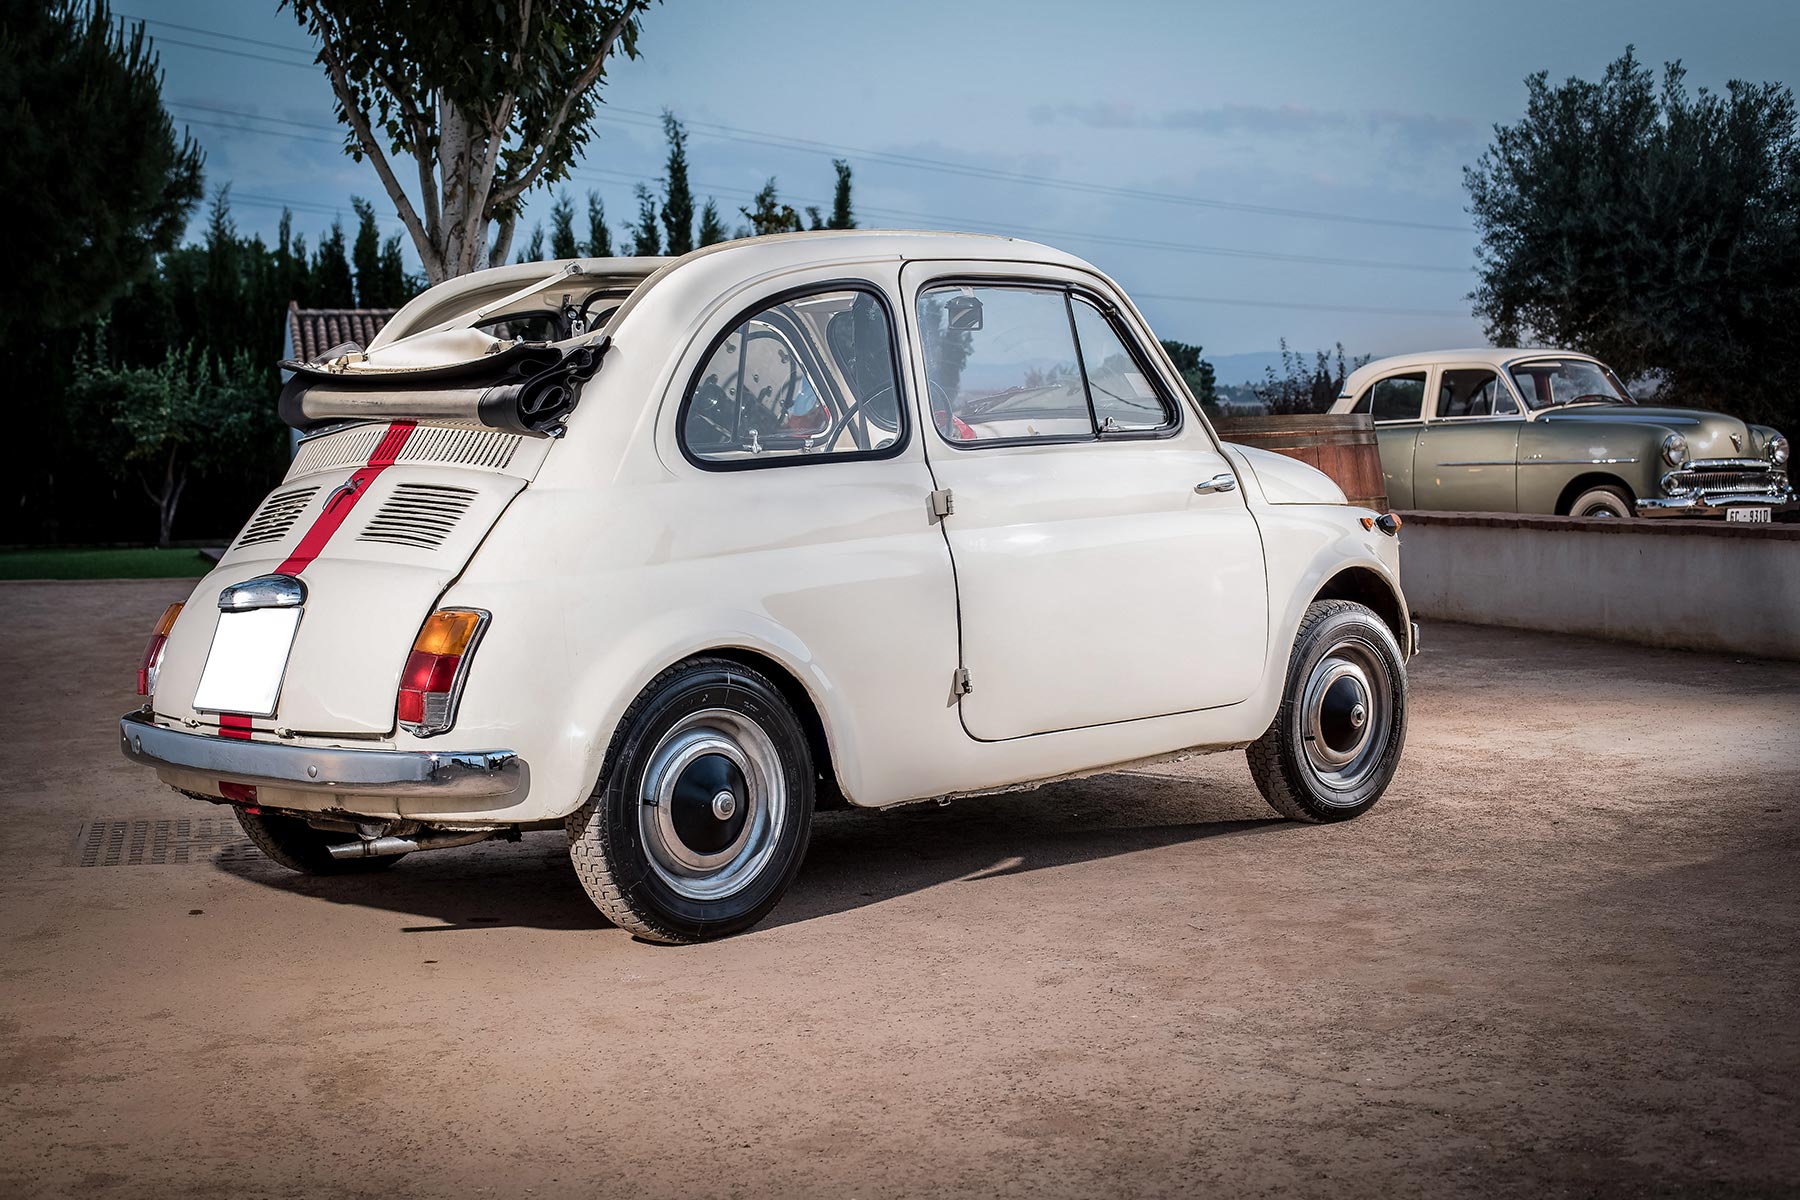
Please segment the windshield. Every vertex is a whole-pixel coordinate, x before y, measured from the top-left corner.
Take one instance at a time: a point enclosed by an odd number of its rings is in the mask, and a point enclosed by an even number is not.
[[[1577,404],[1629,404],[1634,403],[1610,370],[1590,359],[1537,359],[1514,365],[1510,373],[1526,403],[1532,410]]]

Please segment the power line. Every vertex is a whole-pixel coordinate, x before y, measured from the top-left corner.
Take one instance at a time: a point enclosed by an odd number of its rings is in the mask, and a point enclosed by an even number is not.
[[[1395,261],[1348,258],[1156,240],[1075,230],[1005,224],[962,217],[864,205],[858,209],[866,214],[947,227],[1081,241],[1096,244],[1247,260],[1341,267],[1362,270],[1396,270],[1463,275],[1467,268]],[[170,107],[218,113],[241,119],[275,122],[299,128],[336,131],[339,127],[259,115],[198,103],[176,102]],[[342,142],[195,118],[184,118],[192,123],[240,132],[337,145]],[[614,179],[626,183],[642,182],[642,178],[623,172],[585,167],[570,170],[574,178]],[[754,199],[754,193],[742,189],[696,181],[694,186],[705,192]],[[820,197],[791,196],[802,205],[830,203]]]
[[[209,37],[311,56],[315,53],[314,49],[283,42],[270,41],[219,32],[201,27],[196,27],[155,18],[147,18],[114,10],[113,15],[127,22],[135,21],[202,35]]]
[[[698,120],[683,120],[684,127],[712,139],[840,157],[861,158],[865,161],[999,182],[1013,182],[1074,192],[1273,217],[1461,234],[1474,232],[1469,226],[1367,216],[1206,198],[1174,193],[1063,179],[844,145]],[[233,49],[170,39],[158,39],[173,44],[313,70],[315,63],[273,58]],[[660,127],[660,114],[606,104],[602,111],[626,118],[620,122]],[[193,27],[179,26],[153,18],[139,18],[150,24],[193,31]],[[276,45],[222,34],[215,36],[264,45]]]

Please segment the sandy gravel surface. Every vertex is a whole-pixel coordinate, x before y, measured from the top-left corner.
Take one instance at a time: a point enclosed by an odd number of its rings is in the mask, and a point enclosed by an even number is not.
[[[1800,1174],[1800,667],[1450,625],[1430,627],[1414,668],[1414,725],[1396,786],[1363,820],[1327,830],[1271,820],[1236,754],[936,809],[822,815],[808,864],[786,903],[760,929],[718,945],[673,949],[641,945],[603,924],[576,886],[558,834],[415,857],[381,878],[310,881],[244,855],[235,837],[169,865],[79,866],[84,822],[218,817],[165,789],[117,756],[114,731],[148,625],[183,583],[0,585],[0,721],[9,745],[0,793],[0,1196],[763,1196],[1312,1194],[1324,1196],[1796,1194]]]

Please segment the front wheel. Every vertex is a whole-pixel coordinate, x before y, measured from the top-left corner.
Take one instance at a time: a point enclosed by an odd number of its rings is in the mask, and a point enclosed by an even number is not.
[[[748,929],[775,907],[799,870],[809,839],[814,802],[813,765],[805,729],[777,687],[761,673],[726,659],[694,659],[669,669],[651,683],[624,716],[591,799],[566,820],[572,861],[590,899],[611,922],[648,941],[684,944]]]
[[[1635,511],[1634,505],[1629,496],[1620,488],[1608,485],[1591,488],[1576,496],[1570,506],[1569,515],[1576,517],[1597,518],[1620,518],[1633,516]]]
[[[1393,634],[1372,609],[1346,600],[1313,602],[1302,621],[1292,648],[1282,702],[1269,729],[1245,751],[1251,774],[1261,794],[1276,811],[1291,819],[1309,822],[1347,821],[1371,808],[1383,794],[1397,767],[1405,738],[1407,690],[1403,657]]]

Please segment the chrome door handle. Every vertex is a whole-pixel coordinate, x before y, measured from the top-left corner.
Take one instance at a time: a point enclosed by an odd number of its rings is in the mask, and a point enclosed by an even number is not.
[[[1227,473],[1214,475],[1212,479],[1198,483],[1194,486],[1194,491],[1199,494],[1234,491],[1237,487],[1237,481],[1234,475]]]

